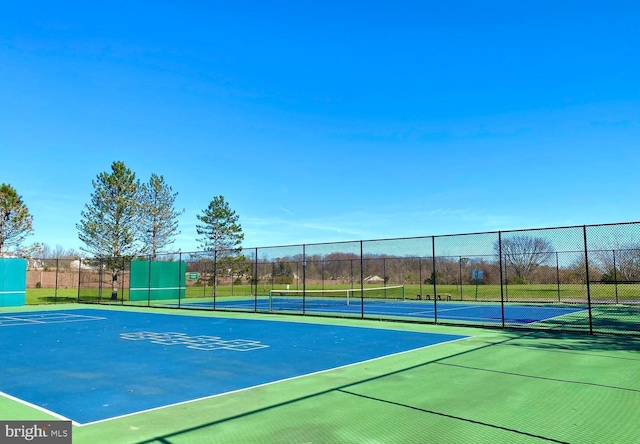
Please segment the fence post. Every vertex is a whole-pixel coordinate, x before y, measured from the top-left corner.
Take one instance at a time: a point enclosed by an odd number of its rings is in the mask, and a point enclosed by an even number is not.
[[[320,263],[321,261],[321,289],[324,290],[325,288],[324,276],[325,272],[325,260],[324,256],[321,256]]]
[[[503,272],[502,253],[501,230],[498,233],[498,242],[499,264],[499,269],[500,285],[501,307],[501,316],[502,328],[506,327],[505,326],[504,298],[503,283]]]
[[[252,292],[253,290],[253,285],[255,285],[254,300],[254,312],[258,312],[258,272],[259,274],[258,265],[258,249],[256,246],[255,250],[254,269],[254,274],[252,279],[251,279],[254,284],[252,284]]]
[[[383,257],[382,259],[383,263],[383,286],[386,287],[387,286],[387,282],[386,263],[386,258]],[[384,297],[386,298],[387,294],[386,288],[385,287],[384,293]]]
[[[213,298],[215,302],[217,295],[217,251],[214,247],[213,266]]]
[[[186,263],[183,271],[182,256],[182,252],[179,252],[178,261],[178,286],[177,284],[178,290],[178,307],[181,308],[182,290],[182,284],[183,278],[185,282],[185,286],[184,290],[185,294],[185,300],[186,298],[186,279],[185,275],[186,271]]]
[[[437,312],[437,297],[436,268],[435,245],[435,236],[432,236],[432,281],[434,293],[434,323],[438,323]]]
[[[559,258],[557,250],[555,253],[556,259],[556,271],[557,287],[558,301],[560,304],[561,300],[561,286],[560,281],[559,262]]]
[[[104,277],[103,260],[101,256],[99,259],[98,281],[98,302],[101,303],[102,301],[102,297],[103,281]]]
[[[206,296],[206,287],[208,280],[209,276],[207,268],[207,264],[206,257],[205,258],[203,275],[203,279],[204,287],[203,285],[204,293],[205,298]],[[216,308],[216,298],[213,285],[212,286],[211,292],[213,301],[213,309],[215,312]],[[211,276],[213,276],[213,274],[214,270],[212,268],[211,272]],[[251,283],[252,279],[249,280],[250,284],[250,289],[251,287]],[[233,285],[232,287],[232,296],[233,294]]]
[[[612,250],[613,262],[613,275],[615,290],[615,297],[616,303],[617,305],[619,301],[618,290],[617,274],[616,253],[616,249]]]
[[[589,321],[589,333],[593,335],[593,330],[592,307],[590,293],[589,263],[588,258],[588,249],[587,234],[586,225],[584,225],[583,230],[585,262],[585,276],[587,288],[588,317]]]
[[[58,290],[59,280],[58,282],[59,272],[59,258],[56,258],[56,268],[55,281],[54,300],[54,304],[58,303],[57,302]]]
[[[361,308],[361,319],[364,319],[364,269],[363,246],[363,242],[361,239],[360,244],[360,286],[361,292],[360,290]]]
[[[147,306],[150,307],[151,305],[151,290],[152,274],[152,270],[151,266],[152,258],[149,254],[146,258],[148,270],[147,271]],[[130,302],[131,300],[131,276],[130,279],[130,289],[129,287],[130,295]]]
[[[460,255],[459,260],[459,293],[460,299],[461,301],[463,297],[462,280],[462,258]]]
[[[122,306],[124,303],[125,277],[125,263],[126,259],[124,255],[121,258],[121,271],[120,275],[122,276],[120,283],[120,300]]]
[[[303,316],[305,314],[306,302],[306,249],[306,244],[302,244],[302,264],[303,268],[302,275],[302,312]]]
[[[80,302],[81,282],[81,276],[82,262],[82,258],[79,258],[78,261],[78,287],[77,300],[78,304]]]
[[[418,265],[419,263],[419,293],[421,298],[423,298],[423,285],[422,266],[422,257],[419,257],[418,260],[419,260]]]

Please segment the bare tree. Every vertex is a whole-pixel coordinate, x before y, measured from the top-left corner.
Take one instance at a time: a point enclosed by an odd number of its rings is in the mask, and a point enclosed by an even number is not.
[[[614,282],[633,281],[640,281],[640,245],[634,244],[629,244],[625,245],[617,245],[617,248],[610,250],[602,250],[596,251],[589,253],[594,257],[594,261],[602,268],[602,280]]]
[[[524,283],[530,282],[535,271],[543,264],[550,260],[554,254],[554,250],[549,240],[538,237],[537,238],[525,235],[520,235],[505,239],[502,239],[501,243],[496,242],[494,246],[496,252],[501,253],[506,265],[511,268],[517,277]]]
[[[71,259],[79,257],[79,255],[73,248],[65,249],[62,245],[58,244],[53,248],[46,243],[41,245],[42,259]]]

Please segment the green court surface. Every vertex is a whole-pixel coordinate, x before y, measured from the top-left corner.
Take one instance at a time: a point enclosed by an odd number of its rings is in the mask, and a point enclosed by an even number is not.
[[[156,444],[199,443],[629,443],[640,442],[640,338],[550,332],[512,331],[343,319],[295,318],[288,316],[180,311],[180,316],[222,317],[371,327],[376,328],[473,336],[461,341],[446,343],[355,365],[228,394],[73,428],[73,443],[152,443]],[[0,419],[52,419],[47,414],[0,395]],[[173,310],[112,307],[100,307],[111,310],[177,313]],[[78,305],[65,305],[64,310],[73,310]],[[50,383],[55,384],[56,375],[52,374]]]

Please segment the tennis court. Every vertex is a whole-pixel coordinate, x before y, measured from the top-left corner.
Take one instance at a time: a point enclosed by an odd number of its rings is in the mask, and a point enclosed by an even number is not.
[[[0,371],[4,376],[0,384],[1,392],[71,420],[80,425],[250,388],[372,360],[449,341],[460,340],[464,336],[405,332],[343,326],[332,326],[258,320],[195,317],[172,314],[125,312],[91,309],[78,309],[70,311],[52,311],[41,313],[19,312],[0,316],[0,341],[8,358],[0,362]]]
[[[524,326],[548,321],[583,312],[587,309],[581,305],[559,306],[548,304],[528,304],[510,303],[503,306],[499,303],[420,300],[421,301],[410,300],[352,299],[348,300],[344,298],[273,296],[269,297],[237,299],[219,299],[215,301],[215,309],[221,309],[265,312],[286,312],[348,315],[357,316],[361,315],[397,318],[435,319],[437,314],[437,320],[457,322],[467,322],[502,325],[503,316],[505,324],[517,326]],[[187,300],[179,302],[180,307],[209,309],[214,308],[214,300]],[[171,302],[168,306],[177,306],[178,302]]]
[[[0,368],[0,419],[42,420],[63,417],[73,419],[73,443],[95,442],[152,444],[207,443],[425,443],[637,443],[637,424],[640,419],[640,339],[629,337],[574,334],[558,332],[489,330],[478,328],[311,317],[131,307],[82,308],[75,305],[0,310],[0,336],[4,353]]]

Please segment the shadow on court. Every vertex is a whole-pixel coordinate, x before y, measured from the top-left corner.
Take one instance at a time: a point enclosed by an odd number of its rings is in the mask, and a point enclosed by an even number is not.
[[[634,442],[637,412],[620,406],[638,405],[640,401],[640,384],[635,377],[640,369],[638,357],[640,341],[616,337],[589,337],[567,334],[533,333],[502,335],[491,338],[475,338],[471,349],[468,343],[456,345],[465,349],[444,357],[416,363],[397,370],[336,386],[220,419],[142,441],[138,444],[204,442],[207,437],[225,442],[419,442],[460,443],[495,442],[526,443],[566,443],[589,442],[607,443]]]

